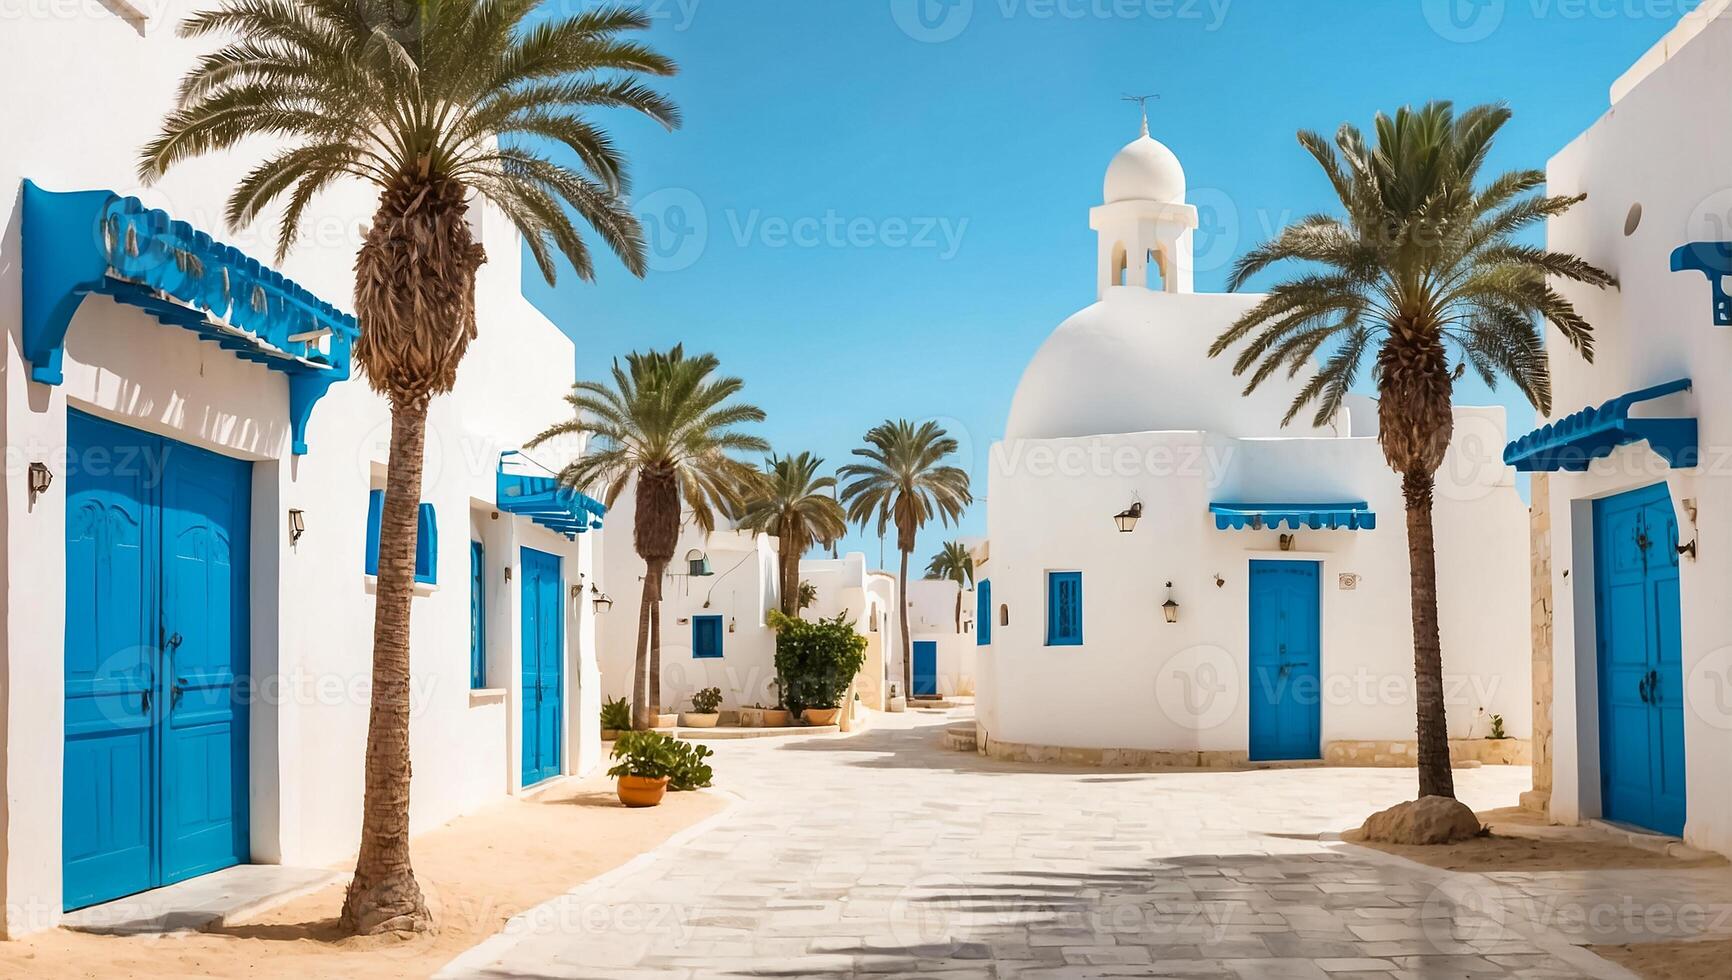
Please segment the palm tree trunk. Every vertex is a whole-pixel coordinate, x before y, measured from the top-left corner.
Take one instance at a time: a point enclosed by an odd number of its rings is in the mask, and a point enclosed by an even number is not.
[[[650,709],[647,693],[648,689],[649,639],[654,602],[646,582],[641,598],[634,675],[632,726],[634,730],[643,731],[651,728]]]
[[[962,621],[961,617],[963,606],[962,600],[963,592],[961,584],[959,583],[959,588],[955,603],[955,631],[958,635],[962,633]]]
[[[376,584],[370,716],[364,768],[364,799],[360,846],[354,875],[345,897],[340,923],[345,932],[357,934],[432,930],[433,922],[411,868],[409,837],[411,770],[410,733],[410,617],[417,544],[417,517],[422,477],[427,399],[420,397],[393,401],[390,452],[381,520]]]
[[[662,611],[661,602],[658,598],[652,604],[650,624],[650,643],[648,673],[648,701],[651,713],[659,723],[659,716],[662,712],[661,653],[662,640],[661,631]]]
[[[1409,548],[1417,720],[1419,796],[1455,797],[1450,763],[1442,671],[1440,637],[1437,606],[1435,545],[1432,515],[1433,479],[1430,473],[1407,473],[1403,479]]]
[[[902,656],[905,698],[912,700],[914,696],[912,689],[911,639],[908,615],[909,604],[907,588],[910,550],[900,550],[899,590]]]

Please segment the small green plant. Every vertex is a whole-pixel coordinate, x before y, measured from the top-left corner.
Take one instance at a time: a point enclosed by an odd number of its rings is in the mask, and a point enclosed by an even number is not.
[[[1489,738],[1495,740],[1505,739],[1507,736],[1505,728],[1503,716],[1500,714],[1493,714],[1490,719],[1490,731]]]
[[[826,709],[838,708],[848,688],[865,662],[866,638],[857,633],[844,612],[832,618],[809,621],[783,615],[778,612],[771,615],[770,624],[777,632],[775,663],[777,675],[784,680],[786,707],[797,713],[807,708]]]
[[[818,596],[817,590],[814,584],[808,581],[801,581],[798,587],[797,600],[798,608],[803,610],[815,604]]]
[[[704,760],[714,755],[705,745],[686,742],[659,732],[624,732],[613,746],[612,757],[618,762],[606,772],[611,777],[633,776],[654,779],[668,778],[670,790],[685,791],[710,786],[714,771]]]
[[[694,712],[698,714],[712,714],[717,712],[722,701],[722,693],[719,687],[710,687],[701,690],[691,698]]]
[[[615,700],[605,700],[600,713],[600,728],[619,731],[629,730],[632,726],[630,704],[622,697]]]

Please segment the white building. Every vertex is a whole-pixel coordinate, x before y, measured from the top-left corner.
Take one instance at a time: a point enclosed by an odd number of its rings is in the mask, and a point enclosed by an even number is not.
[[[664,576],[661,621],[661,687],[663,712],[689,711],[693,694],[711,686],[722,690],[722,711],[776,704],[775,632],[769,625],[768,611],[780,607],[778,538],[723,527],[707,534],[694,523],[687,511],[673,562]],[[628,487],[606,518],[616,533],[602,535],[604,585],[615,604],[613,613],[604,618],[600,640],[601,691],[604,697],[632,699],[640,602],[646,566],[635,552],[631,532],[636,504]],[[868,659],[857,686],[864,705],[882,709],[883,688],[874,681],[883,675],[882,625],[894,598],[894,580],[882,581],[866,569],[862,554],[852,552],[839,559],[804,559],[799,577],[816,588],[816,602],[801,614],[808,619],[846,613],[869,642]]]
[[[360,828],[374,596],[368,565],[370,499],[383,484],[388,408],[349,368],[351,265],[374,199],[364,187],[344,186],[317,202],[280,278],[193,231],[269,256],[270,223],[232,239],[221,224],[226,192],[271,149],[187,163],[134,203],[136,155],[173,105],[177,83],[205,45],[110,15],[118,6],[81,8],[79,18],[11,17],[0,37],[0,85],[32,96],[0,102],[0,129],[18,135],[0,148],[0,318],[5,334],[0,396],[8,474],[0,489],[0,777],[0,894],[8,937],[55,925],[63,912],[243,862],[328,865],[353,853]],[[412,831],[424,830],[555,774],[582,772],[599,761],[594,615],[580,588],[594,572],[583,501],[547,494],[534,466],[508,454],[563,413],[574,366],[574,344],[519,295],[520,243],[502,216],[482,208],[474,216],[490,259],[478,281],[480,329],[452,394],[433,400],[428,427],[422,570],[413,609]],[[158,16],[172,24],[191,9],[172,2]],[[170,246],[200,260],[178,265]]]
[[[916,579],[909,582],[908,599],[913,669],[912,697],[947,697],[973,694],[976,644],[973,634],[977,603],[974,590],[960,588],[956,582],[945,579]],[[960,599],[960,620],[957,612]]]
[[[1595,329],[1595,362],[1589,365],[1555,334],[1548,336],[1558,419],[1511,445],[1505,458],[1534,473],[1536,598],[1556,613],[1536,624],[1536,656],[1549,659],[1553,683],[1537,692],[1552,718],[1554,747],[1549,766],[1536,767],[1536,790],[1556,818],[1569,823],[1601,818],[1682,837],[1693,844],[1732,854],[1732,782],[1725,775],[1732,749],[1732,562],[1725,529],[1732,523],[1732,483],[1724,466],[1732,435],[1732,387],[1719,384],[1732,370],[1732,302],[1725,292],[1732,266],[1732,105],[1732,19],[1723,0],[1693,13],[1612,87],[1613,108],[1551,161],[1547,175],[1552,194],[1587,194],[1587,200],[1549,226],[1550,247],[1582,256],[1618,276],[1620,290],[1568,289],[1568,294]]]
[[[1179,161],[1145,132],[1114,157],[1090,225],[1098,232],[1097,301],[1060,325],[1035,356],[1017,388],[1004,440],[993,448],[989,479],[989,542],[977,567],[978,714],[983,752],[1009,758],[1071,760],[1115,765],[1212,764],[1298,759],[1388,763],[1411,760],[1415,723],[1407,545],[1402,497],[1375,439],[1376,407],[1360,398],[1324,429],[1279,424],[1302,378],[1242,397],[1228,357],[1210,359],[1206,348],[1260,297],[1192,292],[1191,233],[1197,222]],[[1481,755],[1495,714],[1512,737],[1528,736],[1529,682],[1526,649],[1525,507],[1497,453],[1505,433],[1502,409],[1462,408],[1456,411],[1456,441],[1439,476],[1435,522],[1449,732],[1458,754]],[[1127,534],[1116,523],[1133,513],[1141,516]]]

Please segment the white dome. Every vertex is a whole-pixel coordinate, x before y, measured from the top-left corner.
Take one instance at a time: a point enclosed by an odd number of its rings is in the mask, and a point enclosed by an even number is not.
[[[1109,287],[1105,299],[1070,317],[1047,339],[1026,369],[1015,394],[1006,427],[1006,439],[1051,439],[1155,431],[1207,431],[1234,437],[1329,435],[1311,430],[1307,413],[1283,430],[1279,422],[1308,375],[1290,380],[1281,371],[1248,397],[1241,395],[1245,379],[1231,376],[1236,350],[1211,359],[1206,352],[1213,340],[1262,297],[1249,294],[1168,294],[1131,286]]]
[[[1152,201],[1171,204],[1183,204],[1186,196],[1186,178],[1178,157],[1167,147],[1145,133],[1120,150],[1109,165],[1104,182],[1104,203],[1111,204],[1127,201]]]

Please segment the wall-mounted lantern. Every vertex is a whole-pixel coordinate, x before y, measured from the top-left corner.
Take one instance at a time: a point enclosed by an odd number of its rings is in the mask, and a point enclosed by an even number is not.
[[[593,608],[598,613],[604,613],[610,610],[614,601],[605,593],[599,590],[595,584],[591,583],[590,592]]]
[[[1173,584],[1170,580],[1166,585],[1168,592],[1168,597],[1161,607],[1164,615],[1165,621],[1170,624],[1178,623],[1179,605],[1173,598],[1172,593]]]
[[[736,617],[730,616],[727,629],[728,633],[733,634],[736,630]]]
[[[691,549],[686,556],[690,575],[696,577],[711,576],[713,572],[710,560],[706,553],[698,549]]]
[[[1132,502],[1130,507],[1114,516],[1114,520],[1120,533],[1131,533],[1142,515],[1143,507],[1141,500]]]
[[[54,477],[46,463],[39,461],[34,461],[29,464],[28,471],[28,491],[31,503],[35,502],[36,498],[47,491],[51,487]]]
[[[288,512],[288,527],[291,546],[298,544],[305,531],[304,511],[297,508],[290,508]]]

